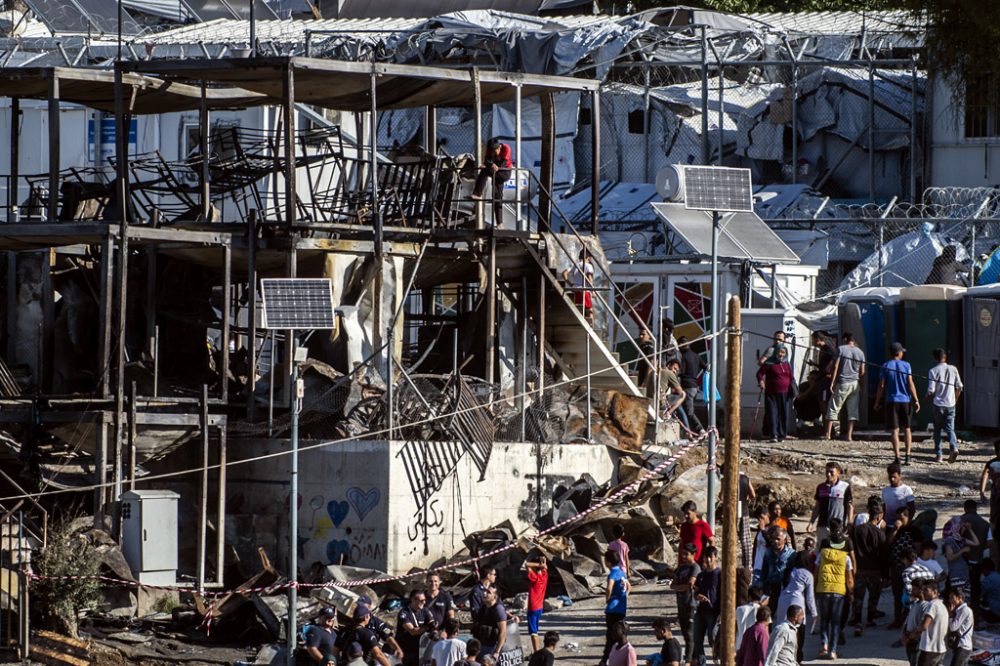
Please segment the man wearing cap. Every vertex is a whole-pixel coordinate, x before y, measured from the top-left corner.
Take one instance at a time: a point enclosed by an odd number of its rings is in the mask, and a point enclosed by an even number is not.
[[[416,666],[420,663],[421,645],[421,636],[436,631],[436,624],[432,615],[425,607],[427,599],[425,591],[421,589],[415,589],[410,592],[409,599],[409,605],[400,611],[397,622],[396,635],[396,640],[403,652],[402,662],[404,666]]]
[[[337,635],[335,656],[342,654],[347,655],[349,646],[355,642],[361,645],[364,661],[377,663],[381,666],[390,666],[390,663],[378,645],[378,640],[376,636],[368,627],[372,617],[370,609],[366,604],[357,604],[353,613],[351,624]]]
[[[900,461],[899,451],[900,445],[899,434],[902,427],[905,433],[905,456],[904,465],[909,465],[912,442],[911,417],[913,413],[920,411],[920,403],[913,379],[911,365],[907,362],[902,360],[905,349],[901,343],[893,342],[891,346],[892,359],[882,366],[880,380],[873,408],[878,410],[884,395],[885,399],[887,426],[891,432],[895,463]]]
[[[346,652],[348,660],[345,666],[365,666],[364,655],[363,649],[360,643],[356,642],[353,642],[349,644]]]
[[[315,664],[334,664],[336,661],[335,657],[337,633],[333,629],[337,615],[333,608],[326,607],[321,610],[313,624],[306,633],[306,650]]]
[[[383,621],[373,612],[371,612],[367,629],[373,633],[378,641],[386,646],[396,659],[402,660],[403,656],[403,652],[394,638],[394,632],[392,627]],[[365,594],[358,596],[358,603],[368,607],[370,609],[374,607],[372,599]]]

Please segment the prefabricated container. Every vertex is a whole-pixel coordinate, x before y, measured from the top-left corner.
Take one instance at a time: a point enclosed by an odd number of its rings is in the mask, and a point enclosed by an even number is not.
[[[901,341],[907,350],[904,358],[911,364],[916,389],[921,399],[926,395],[929,371],[936,363],[933,357],[933,349],[940,347],[948,353],[948,363],[962,369],[962,299],[966,291],[966,287],[950,285],[926,284],[901,289],[899,295],[902,324]],[[924,403],[914,418],[916,427],[924,427],[931,421],[932,411],[930,403]]]
[[[963,298],[964,340],[964,407],[965,425],[973,427],[1000,428],[1000,284],[968,288]]]

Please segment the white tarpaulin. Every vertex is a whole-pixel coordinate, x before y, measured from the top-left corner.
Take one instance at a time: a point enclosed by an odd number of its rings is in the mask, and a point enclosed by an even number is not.
[[[947,245],[955,248],[955,257],[958,262],[966,261],[968,257],[966,250],[957,242],[943,234],[930,231],[933,227],[933,223],[925,223],[924,229],[902,235],[886,243],[883,248],[881,254],[877,251],[868,257],[844,278],[840,286],[841,291],[859,287],[883,286],[888,287],[907,287],[926,283],[936,260]]]

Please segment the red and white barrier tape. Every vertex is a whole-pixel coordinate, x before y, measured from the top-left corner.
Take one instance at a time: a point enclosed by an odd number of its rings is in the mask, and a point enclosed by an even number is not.
[[[257,588],[237,589],[229,591],[205,591],[201,596],[212,600],[207,609],[202,625],[210,634],[214,614],[221,599],[231,594],[269,594],[294,587],[298,589],[336,587],[353,587],[405,580],[476,563],[518,547],[516,542],[511,542],[480,555],[422,570],[414,571],[403,574],[351,581],[333,581],[325,583],[299,583],[295,581],[287,581]],[[708,437],[710,430],[705,430],[689,440],[653,469],[645,471],[639,478],[579,513],[538,532],[533,539],[552,533],[582,519],[596,511],[633,493],[646,481],[653,479]],[[192,592],[191,588],[175,586],[153,585],[107,576],[47,576],[26,572],[28,581],[35,580],[97,580],[101,582],[129,587],[166,591],[179,591]],[[688,433],[695,434],[686,428]]]

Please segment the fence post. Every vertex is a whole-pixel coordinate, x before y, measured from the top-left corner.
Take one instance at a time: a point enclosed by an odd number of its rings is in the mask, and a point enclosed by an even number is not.
[[[869,174],[868,172],[870,201],[874,203],[876,198],[875,193],[875,157],[874,153],[875,123],[874,97],[875,93],[875,73],[874,62],[872,61],[869,66],[868,123],[868,160]],[[880,224],[880,239],[882,226]]]
[[[707,53],[708,47],[706,30],[705,26],[701,26],[701,73],[702,77],[701,106],[701,128],[702,134],[701,138],[702,160],[702,165],[709,165],[708,130],[708,86]]]

